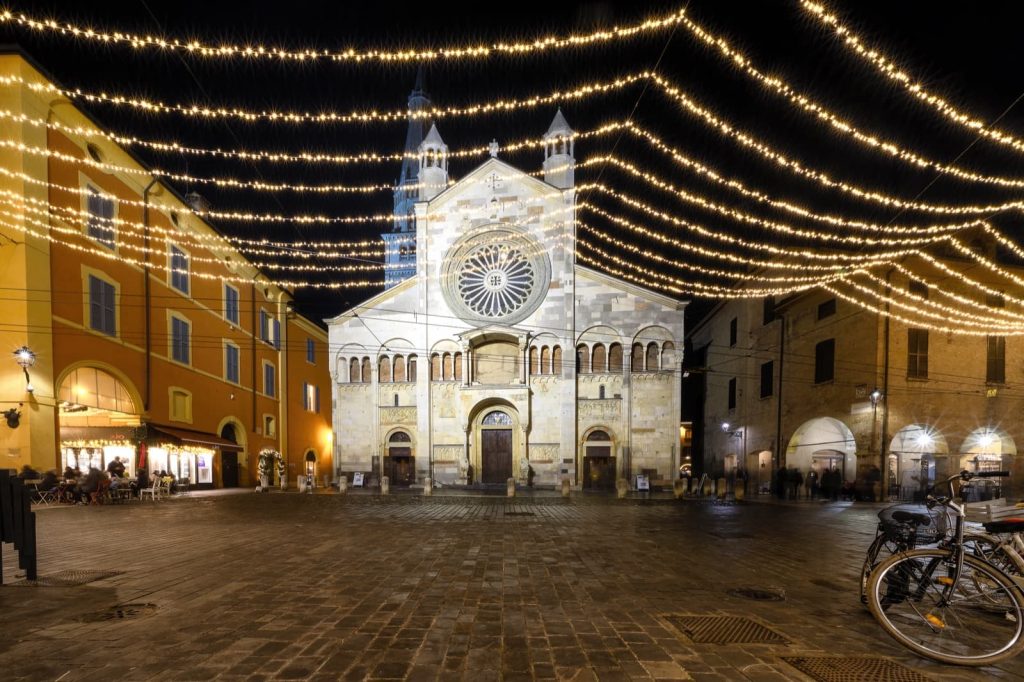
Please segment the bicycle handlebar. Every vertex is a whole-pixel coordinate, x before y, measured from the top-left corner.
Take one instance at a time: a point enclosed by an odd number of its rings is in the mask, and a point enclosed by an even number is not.
[[[967,482],[975,478],[985,478],[1008,477],[1012,474],[1004,470],[998,471],[976,472],[971,472],[964,470],[955,474],[940,482],[936,482],[930,489],[929,497],[943,486],[948,490],[949,498],[953,497],[953,489],[952,482],[958,479]],[[934,500],[934,502],[940,502],[940,500]]]

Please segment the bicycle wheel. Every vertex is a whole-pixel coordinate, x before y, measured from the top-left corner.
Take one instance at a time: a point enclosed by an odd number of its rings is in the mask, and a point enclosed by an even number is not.
[[[870,576],[875,567],[883,560],[900,549],[906,549],[905,545],[901,546],[891,540],[885,532],[879,532],[867,550],[861,573],[860,599],[863,604],[868,604],[867,592]]]
[[[965,547],[972,555],[983,559],[1005,573],[1011,576],[1019,576],[1024,575],[1024,568],[1018,555],[1013,550],[1007,551],[1006,547],[999,537],[982,533],[973,533],[964,535]]]
[[[1010,577],[984,561],[971,556],[964,556],[962,572],[954,585],[953,567],[949,565],[950,552],[936,549],[918,549],[896,554],[879,564],[872,573],[868,587],[868,605],[872,614],[887,633],[903,645],[922,656],[948,664],[977,666],[986,665],[1017,655],[1024,647],[1024,595]]]

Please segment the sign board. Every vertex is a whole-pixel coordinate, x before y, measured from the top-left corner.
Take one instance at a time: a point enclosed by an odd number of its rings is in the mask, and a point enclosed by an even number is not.
[[[353,487],[362,487],[364,484],[364,474],[361,472],[354,472],[353,475],[353,481],[352,483]]]
[[[648,477],[645,475],[636,475],[636,489],[639,491],[643,490],[648,492],[650,489]]]

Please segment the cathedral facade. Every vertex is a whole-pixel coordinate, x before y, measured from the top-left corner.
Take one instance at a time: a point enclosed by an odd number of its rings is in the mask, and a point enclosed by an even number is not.
[[[509,478],[539,486],[559,485],[564,478],[579,488],[614,488],[615,479],[645,474],[654,482],[674,478],[679,465],[679,428],[684,302],[636,286],[575,263],[574,139],[572,130],[559,111],[546,135],[542,180],[499,160],[495,143],[490,158],[455,183],[448,183],[448,149],[433,125],[418,144],[418,164],[402,173],[417,180],[400,187],[395,206],[409,209],[386,238],[389,286],[383,293],[327,321],[332,352],[335,467],[338,476],[360,472],[371,481],[387,475],[392,486],[423,485],[427,478],[440,485],[504,485]]]

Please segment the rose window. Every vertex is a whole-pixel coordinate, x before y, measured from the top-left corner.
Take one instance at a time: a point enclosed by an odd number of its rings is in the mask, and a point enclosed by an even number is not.
[[[535,278],[534,268],[519,249],[504,244],[481,246],[466,257],[458,279],[459,294],[469,309],[481,316],[489,318],[502,318],[518,310],[528,299],[533,289]]]
[[[533,238],[515,229],[502,226],[488,226],[488,228],[462,239],[451,248],[445,259],[441,281],[444,297],[450,306],[461,318],[477,322],[514,323],[524,319],[539,306],[547,292],[551,269],[546,253]]]

